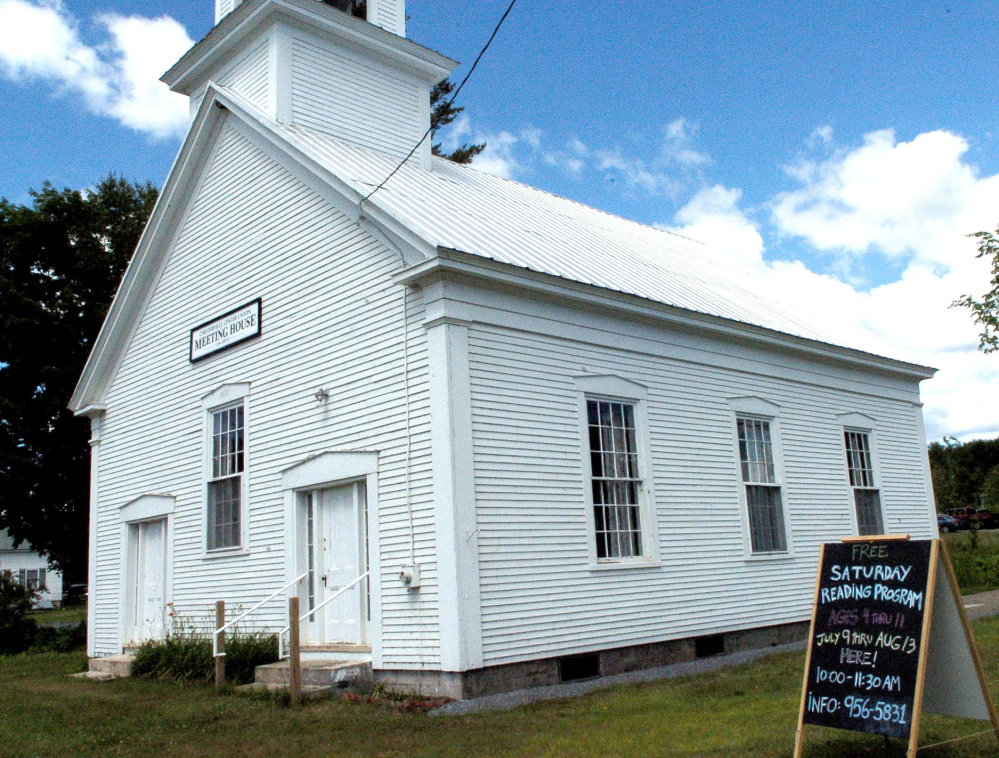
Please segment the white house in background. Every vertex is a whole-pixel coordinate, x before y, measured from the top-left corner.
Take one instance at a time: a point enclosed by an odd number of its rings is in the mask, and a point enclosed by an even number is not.
[[[62,572],[51,570],[45,557],[38,553],[27,543],[23,542],[16,547],[13,539],[6,530],[0,530],[0,573],[10,572],[17,582],[39,591],[39,596],[35,608],[46,608],[59,607],[62,602]]]
[[[89,655],[106,656],[167,630],[166,604],[181,616],[207,618],[216,599],[246,608],[303,575],[291,589],[309,610],[346,585],[349,589],[302,624],[306,654],[369,657],[376,677],[458,697],[641,667],[804,636],[820,543],[858,532],[904,531],[922,539],[937,536],[918,388],[933,370],[818,330],[743,287],[688,240],[432,156],[427,140],[383,187],[368,197],[428,131],[430,88],[457,64],[405,38],[403,0],[367,0],[368,23],[314,0],[249,0],[232,8],[219,1],[216,27],[163,77],[173,90],[190,96],[193,122],[71,401],[93,423]],[[253,615],[256,627],[276,631],[285,622],[285,594]]]

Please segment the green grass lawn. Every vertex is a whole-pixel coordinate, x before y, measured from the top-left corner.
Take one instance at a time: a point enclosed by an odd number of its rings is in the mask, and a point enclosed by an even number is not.
[[[35,610],[29,613],[29,617],[33,619],[40,624],[46,624],[54,622],[76,623],[86,621],[87,615],[87,607],[84,605],[73,606],[56,609]]]
[[[437,718],[397,711],[389,705],[330,700],[295,709],[264,700],[215,693],[210,687],[128,679],[105,683],[71,680],[65,675],[85,668],[84,654],[29,654],[0,659],[0,751],[4,756],[123,755],[192,756],[558,756],[605,758],[620,756],[723,756],[735,758],[767,758],[791,755],[803,667],[803,653],[777,655],[740,667],[660,683],[618,687],[575,699],[532,705],[508,712]],[[896,740],[886,749],[882,738],[808,727],[807,758],[903,757],[904,745]],[[999,687],[999,618],[974,623],[994,691]],[[982,730],[985,723],[925,716],[922,732],[922,744]],[[934,758],[997,756],[999,750],[994,735],[927,752]]]

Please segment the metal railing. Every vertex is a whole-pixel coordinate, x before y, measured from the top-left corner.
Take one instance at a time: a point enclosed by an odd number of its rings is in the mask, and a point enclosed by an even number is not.
[[[314,608],[308,610],[300,616],[299,621],[300,622],[313,615],[345,592],[353,587],[368,577],[370,572],[366,571],[346,585],[338,589],[334,594],[327,598],[319,605]],[[279,659],[284,659],[286,656],[284,652],[284,634],[290,630],[290,624],[279,630],[278,635]]]
[[[213,632],[212,641],[213,653],[213,657],[217,658],[225,656],[225,650],[219,651],[218,646],[219,635],[236,624],[238,622],[293,586],[308,576],[309,571],[306,571],[263,600]]]

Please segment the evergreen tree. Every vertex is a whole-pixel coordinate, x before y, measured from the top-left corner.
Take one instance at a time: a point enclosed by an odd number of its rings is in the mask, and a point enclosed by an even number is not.
[[[449,97],[454,90],[455,86],[448,78],[434,86],[431,92],[431,140],[435,137],[440,129],[452,123],[465,108],[455,106],[449,102]],[[458,163],[466,164],[471,163],[473,158],[485,149],[486,143],[469,144],[465,143],[449,153],[443,151],[440,143],[432,143],[432,153]]]
[[[19,205],[0,198],[0,528],[6,527],[17,542],[27,540],[71,581],[83,575],[86,566],[89,499],[89,432],[87,419],[75,417],[66,406],[122,276],[158,195],[156,187],[109,176],[90,191],[56,190],[46,183],[41,191],[33,192],[31,205]]]

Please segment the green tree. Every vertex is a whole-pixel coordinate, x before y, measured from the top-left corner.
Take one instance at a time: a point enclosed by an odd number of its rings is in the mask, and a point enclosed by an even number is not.
[[[988,471],[983,484],[983,493],[985,497],[985,506],[991,510],[999,511],[999,464]]]
[[[57,190],[46,183],[41,191],[33,192],[30,205],[19,205],[0,198],[0,527],[6,527],[17,542],[27,540],[72,580],[86,571],[89,485],[88,421],[74,416],[66,406],[126,266],[134,250],[159,192],[150,184],[136,184],[111,175],[89,191]]]
[[[454,90],[455,86],[449,79],[445,79],[434,86],[431,91],[431,140],[435,137],[440,129],[452,123],[465,108],[457,107],[449,102],[449,97]],[[471,163],[472,159],[486,148],[486,143],[469,144],[465,143],[449,153],[443,151],[440,143],[432,143],[432,154],[463,164]]]
[[[979,338],[979,349],[986,353],[999,350],[999,242],[995,235],[999,233],[999,227],[995,233],[983,231],[971,235],[979,240],[977,258],[991,258],[991,289],[983,295],[980,301],[966,294],[953,302],[951,307],[963,307],[971,310],[973,319],[982,329]]]
[[[986,487],[986,478],[990,471],[999,465],[999,438],[992,440],[979,440],[963,443],[954,438],[946,438],[941,442],[931,443],[928,450],[937,509],[941,511],[956,507],[980,505],[980,496]]]

